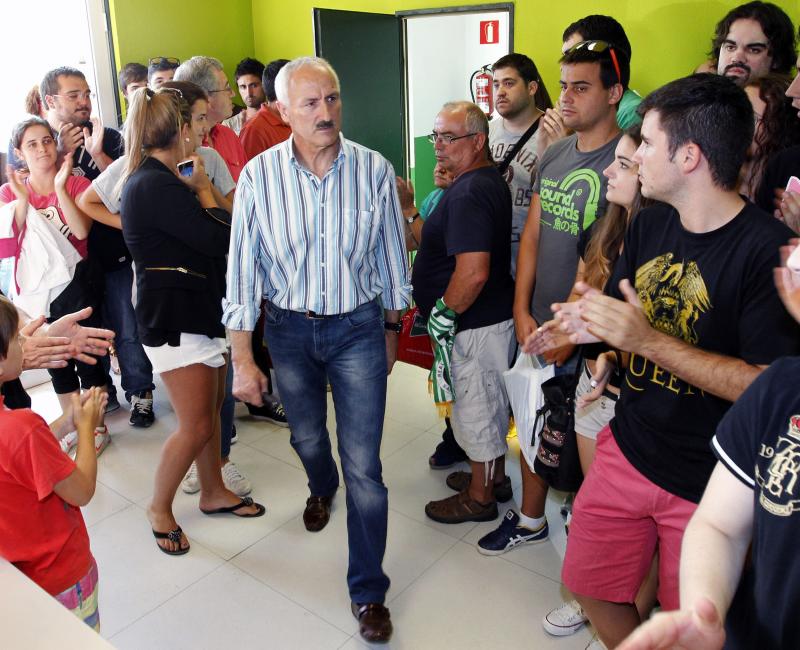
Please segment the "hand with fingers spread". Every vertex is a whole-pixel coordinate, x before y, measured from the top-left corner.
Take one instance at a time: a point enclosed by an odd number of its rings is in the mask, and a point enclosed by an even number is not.
[[[593,295],[603,295],[600,291],[589,286],[582,282],[575,284],[574,291],[581,296],[581,300],[564,303],[556,303],[551,306],[556,321],[560,329],[569,335],[569,339],[572,344],[579,345],[599,342],[599,338],[588,331],[588,323],[582,318],[583,298]]]
[[[547,363],[554,363],[559,367],[568,360],[574,351],[575,346],[570,340],[569,335],[560,329],[556,320],[549,320],[530,334],[525,340],[522,346],[523,353],[542,355]]]
[[[24,181],[24,173],[16,169],[10,165],[6,165],[6,175],[10,186],[19,204],[20,203],[24,203],[25,210],[27,209],[29,198],[29,192],[28,187]]]
[[[79,323],[92,315],[92,307],[87,307],[79,311],[68,314],[50,324],[46,330],[42,330],[42,336],[63,337],[69,339],[70,347],[70,357],[91,365],[97,364],[96,356],[104,356],[112,344],[115,334],[112,330],[83,326]]]
[[[23,370],[45,368],[57,368],[66,367],[68,359],[72,357],[69,337],[49,336],[45,334],[39,334],[45,321],[45,317],[41,316],[32,320],[19,331],[22,338],[23,362]]]
[[[81,127],[68,122],[65,122],[59,129],[58,135],[59,145],[59,150],[64,152],[65,156],[71,158],[72,153],[84,144],[84,132]]]
[[[581,292],[582,287],[576,284],[576,289],[583,294],[580,310],[581,318],[588,323],[588,332],[617,349],[628,352],[636,352],[646,357],[645,350],[647,345],[657,333],[651,326],[645,315],[635,290],[628,279],[620,281],[619,288],[625,300],[620,300],[604,295],[596,290]]]
[[[72,174],[73,166],[73,157],[69,155],[64,157],[64,159],[54,179],[54,184],[57,191],[65,191],[67,181]]]
[[[617,646],[618,650],[718,650],[724,646],[725,633],[719,613],[713,603],[708,598],[700,597],[691,609],[666,612],[656,614],[638,628],[621,644]]]
[[[92,117],[90,121],[92,125],[92,130],[85,126],[82,128],[83,140],[86,150],[94,160],[103,153],[104,127],[99,118],[100,117]]]

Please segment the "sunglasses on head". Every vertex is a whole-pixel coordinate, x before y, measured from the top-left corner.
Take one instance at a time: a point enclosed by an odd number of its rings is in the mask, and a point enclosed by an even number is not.
[[[571,54],[580,50],[585,50],[599,53],[608,52],[613,64],[619,82],[621,85],[621,73],[616,51],[617,47],[613,44],[602,40],[587,40],[578,43],[567,50],[566,54]]]
[[[156,57],[149,59],[148,66],[172,65],[176,67],[180,65],[180,59],[173,57]]]

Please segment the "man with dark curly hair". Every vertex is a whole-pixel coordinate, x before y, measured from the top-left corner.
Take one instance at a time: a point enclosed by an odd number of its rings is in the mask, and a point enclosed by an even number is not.
[[[742,87],[751,80],[772,72],[790,74],[797,54],[794,28],[788,15],[776,5],[767,2],[753,1],[734,8],[717,24],[710,54],[711,61],[716,63],[717,74],[726,76]]]

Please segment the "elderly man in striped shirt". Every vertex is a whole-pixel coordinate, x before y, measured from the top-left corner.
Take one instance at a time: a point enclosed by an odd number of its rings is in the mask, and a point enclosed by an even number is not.
[[[250,160],[239,179],[235,203],[223,321],[231,331],[234,371],[234,395],[248,403],[259,404],[267,381],[252,360],[250,341],[263,297],[265,301],[265,337],[271,352],[291,432],[291,443],[306,468],[311,495],[302,518],[308,531],[320,531],[328,522],[332,500],[340,484],[326,425],[326,377],[330,379],[336,411],[337,435],[346,492],[349,551],[348,585],[354,613],[365,641],[387,641],[393,632],[388,610],[383,605],[390,581],[381,568],[386,542],[388,502],[379,456],[385,407],[386,379],[396,358],[399,314],[411,301],[401,217],[392,167],[382,156],[342,137],[340,84],[335,72],[325,60],[311,57],[293,60],[280,71],[275,83],[281,117],[292,127],[293,137]]]

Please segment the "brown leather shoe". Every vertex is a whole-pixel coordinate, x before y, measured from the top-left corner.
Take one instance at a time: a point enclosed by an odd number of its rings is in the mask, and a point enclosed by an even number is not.
[[[390,612],[384,605],[377,603],[359,604],[355,603],[351,603],[351,610],[354,616],[359,622],[359,632],[361,637],[367,642],[378,643],[389,642],[393,631],[393,627],[390,618]]]
[[[333,495],[329,496],[316,496],[312,495],[307,500],[306,507],[303,514],[303,519],[306,529],[311,532],[317,532],[322,530],[327,524],[330,518],[331,507],[333,499]]]

